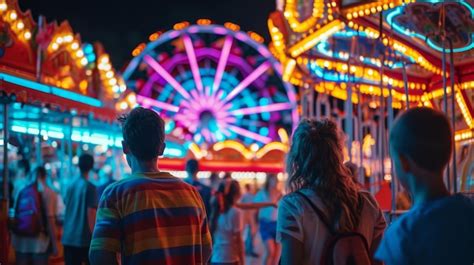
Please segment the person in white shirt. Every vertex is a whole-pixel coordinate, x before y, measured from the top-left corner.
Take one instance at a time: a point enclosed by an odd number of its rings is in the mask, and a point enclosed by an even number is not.
[[[241,190],[238,182],[234,180],[229,180],[221,183],[212,201],[210,223],[210,228],[213,239],[213,250],[211,258],[211,265],[215,264],[222,265],[245,265],[244,254],[244,246],[242,237],[243,225],[243,215],[241,210],[236,207],[236,204],[241,196]]]
[[[276,241],[276,232],[278,211],[277,207],[268,206],[260,209],[258,214],[259,226],[259,230],[262,240],[264,243],[264,253],[262,261],[262,265],[274,265],[278,264],[281,249],[280,245]],[[277,204],[282,196],[282,194],[278,188],[278,181],[277,176],[273,174],[268,174],[263,188],[256,195],[254,199],[254,203],[262,203]]]
[[[352,178],[349,171],[343,164],[343,150],[339,131],[335,123],[328,120],[318,121],[310,119],[304,119],[297,127],[292,138],[292,143],[287,160],[288,183],[289,193],[280,201],[278,214],[277,239],[282,245],[281,265],[299,265],[322,264],[323,258],[329,254],[325,252],[327,243],[334,233],[356,232],[363,236],[367,243],[368,260],[372,258],[381,240],[386,224],[382,212],[377,203],[370,193],[361,191]],[[310,202],[319,210],[324,219],[314,211]]]

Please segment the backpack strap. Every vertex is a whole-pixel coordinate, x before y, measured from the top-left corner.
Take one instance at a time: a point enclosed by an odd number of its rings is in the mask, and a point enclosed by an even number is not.
[[[326,216],[308,197],[302,192],[299,190],[295,193],[298,194],[310,205],[313,210],[317,215],[322,222],[326,227],[331,234],[333,235],[337,234],[336,232],[331,225]]]

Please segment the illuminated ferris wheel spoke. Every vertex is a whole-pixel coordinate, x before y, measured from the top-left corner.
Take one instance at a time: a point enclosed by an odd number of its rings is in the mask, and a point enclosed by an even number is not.
[[[291,86],[282,81],[278,63],[263,45],[254,41],[243,32],[236,32],[223,26],[215,25],[196,25],[188,29],[174,30],[148,45],[143,51],[144,55],[135,57],[125,71],[127,83],[134,83],[137,94],[137,101],[140,105],[156,110],[166,118],[175,122],[172,133],[176,141],[190,141],[204,149],[211,147],[215,143],[231,139],[246,145],[256,143],[260,145],[279,140],[277,136],[269,131],[283,129],[289,133],[298,118],[295,100],[295,92]],[[178,42],[180,49],[175,49]],[[233,48],[239,51],[234,53]]]
[[[203,87],[199,69],[199,66],[197,62],[197,58],[195,52],[192,42],[191,37],[188,35],[183,35],[183,40],[185,48],[192,72],[194,79],[194,81],[199,92],[203,92]]]
[[[252,107],[233,110],[228,112],[234,116],[239,115],[243,115],[258,114],[268,112],[277,112],[285,110],[291,110],[293,106],[289,103],[276,103],[272,104],[268,104],[270,105]]]
[[[189,94],[184,87],[161,66],[155,59],[148,55],[144,55],[144,61],[154,70],[161,76],[174,88],[175,88],[177,92],[181,94],[184,98],[189,100],[190,99],[190,95]]]
[[[269,62],[268,61],[263,63],[253,71],[243,80],[232,90],[223,101],[223,102],[227,102],[231,100],[243,90],[246,88],[254,81],[267,71],[271,66]]]
[[[233,41],[233,37],[229,34],[225,39],[221,54],[219,60],[217,68],[213,85],[213,92],[217,91],[219,89],[223,74],[225,70],[230,52],[232,45]]]
[[[241,135],[263,143],[266,144],[270,143],[271,142],[271,138],[263,136],[261,136],[261,135],[245,129],[237,126],[231,125],[230,124],[228,125],[229,129],[230,129],[236,133]]]
[[[148,106],[152,106],[158,108],[162,110],[166,110],[171,112],[175,112],[175,113],[179,111],[179,107],[174,105],[163,102],[158,101],[150,98],[149,97],[145,97],[140,95],[136,95],[137,102],[140,104]]]

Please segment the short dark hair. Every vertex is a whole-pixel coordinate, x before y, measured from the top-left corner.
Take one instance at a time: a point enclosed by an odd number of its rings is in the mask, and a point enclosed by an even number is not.
[[[186,172],[193,174],[196,174],[199,170],[199,162],[195,159],[191,159],[186,162]]]
[[[418,107],[406,111],[397,118],[391,131],[390,136],[390,144],[395,151],[413,160],[417,165],[426,170],[433,172],[443,170],[449,162],[452,150],[453,144],[452,130],[448,119],[443,113],[426,107]]]
[[[79,160],[78,165],[81,172],[82,173],[88,172],[93,168],[94,164],[94,160],[93,156],[87,153],[83,153],[79,158]]]
[[[31,168],[29,160],[22,158],[24,159],[19,160],[17,163],[17,164],[18,169],[23,169],[26,175],[27,174],[30,172]]]
[[[122,124],[122,129],[124,141],[133,155],[138,159],[142,161],[149,161],[158,157],[161,153],[164,147],[165,135],[164,122],[160,115],[153,110],[137,107],[131,111],[128,115],[121,116],[119,120]]]
[[[44,166],[37,166],[35,170],[37,175],[42,179],[45,179],[46,175],[46,170]]]

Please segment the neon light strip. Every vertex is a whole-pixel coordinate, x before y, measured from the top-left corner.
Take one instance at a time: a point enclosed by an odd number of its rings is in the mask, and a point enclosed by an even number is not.
[[[394,17],[402,13],[402,7],[397,7],[387,15],[386,19],[388,24],[392,26],[397,31],[402,34],[410,36],[414,36],[422,40],[426,40],[426,36],[419,33],[413,32],[407,34],[404,28],[393,21]],[[453,52],[464,52],[474,48],[474,42],[472,42],[467,46],[453,49]],[[437,45],[429,38],[426,42],[429,46],[437,51],[442,52],[443,48]],[[465,1],[458,2],[463,5],[468,9],[471,14],[471,18],[474,18],[474,9]],[[429,1],[432,3],[440,3],[444,1]],[[471,34],[471,39],[474,39],[474,34]]]
[[[227,61],[229,56],[233,41],[233,39],[231,35],[230,35],[226,37],[219,60],[213,85],[213,91],[215,91],[219,88],[225,68],[227,64]]]
[[[292,57],[295,58],[313,47],[322,40],[328,38],[338,31],[343,29],[345,25],[342,21],[338,20],[334,20],[310,35],[289,48],[289,52]]]
[[[242,143],[235,141],[231,140],[227,140],[223,142],[219,142],[213,145],[213,149],[218,152],[226,148],[232,149],[242,154],[245,158],[249,160],[253,158],[254,157],[253,153],[246,148]]]
[[[174,88],[185,98],[189,100],[190,96],[184,87],[161,66],[157,61],[147,54],[144,58],[144,61],[151,67],[160,75]]]
[[[266,144],[270,142],[271,142],[271,139],[269,137],[265,137],[253,132],[247,130],[233,125],[231,125],[229,123],[228,128],[236,133],[241,135],[258,141]]]
[[[47,85],[26,79],[18,77],[8,74],[4,73],[0,73],[0,79],[2,79],[6,82],[10,83],[24,87],[41,92],[50,94],[70,100],[96,107],[102,107],[102,103],[100,100],[86,96],[70,91],[59,88],[53,86]]]
[[[273,112],[292,109],[292,105],[289,103],[276,103],[274,104],[273,104],[262,106],[253,107],[234,110],[229,112],[230,114],[235,115],[245,115],[261,113],[266,112]]]
[[[229,101],[231,100],[254,81],[264,73],[270,68],[270,64],[267,60],[267,62],[263,63],[258,67],[243,80],[233,89],[231,93],[229,93],[223,101],[224,103]]]
[[[194,81],[199,92],[202,92],[203,90],[202,82],[196,56],[192,42],[191,38],[187,35],[183,35],[183,40],[187,55],[193,75],[194,79]]]
[[[139,95],[137,95],[136,98],[137,98],[137,102],[144,105],[157,107],[158,108],[164,110],[170,111],[175,113],[179,111],[179,107],[166,103],[151,99],[151,98],[146,97]]]

